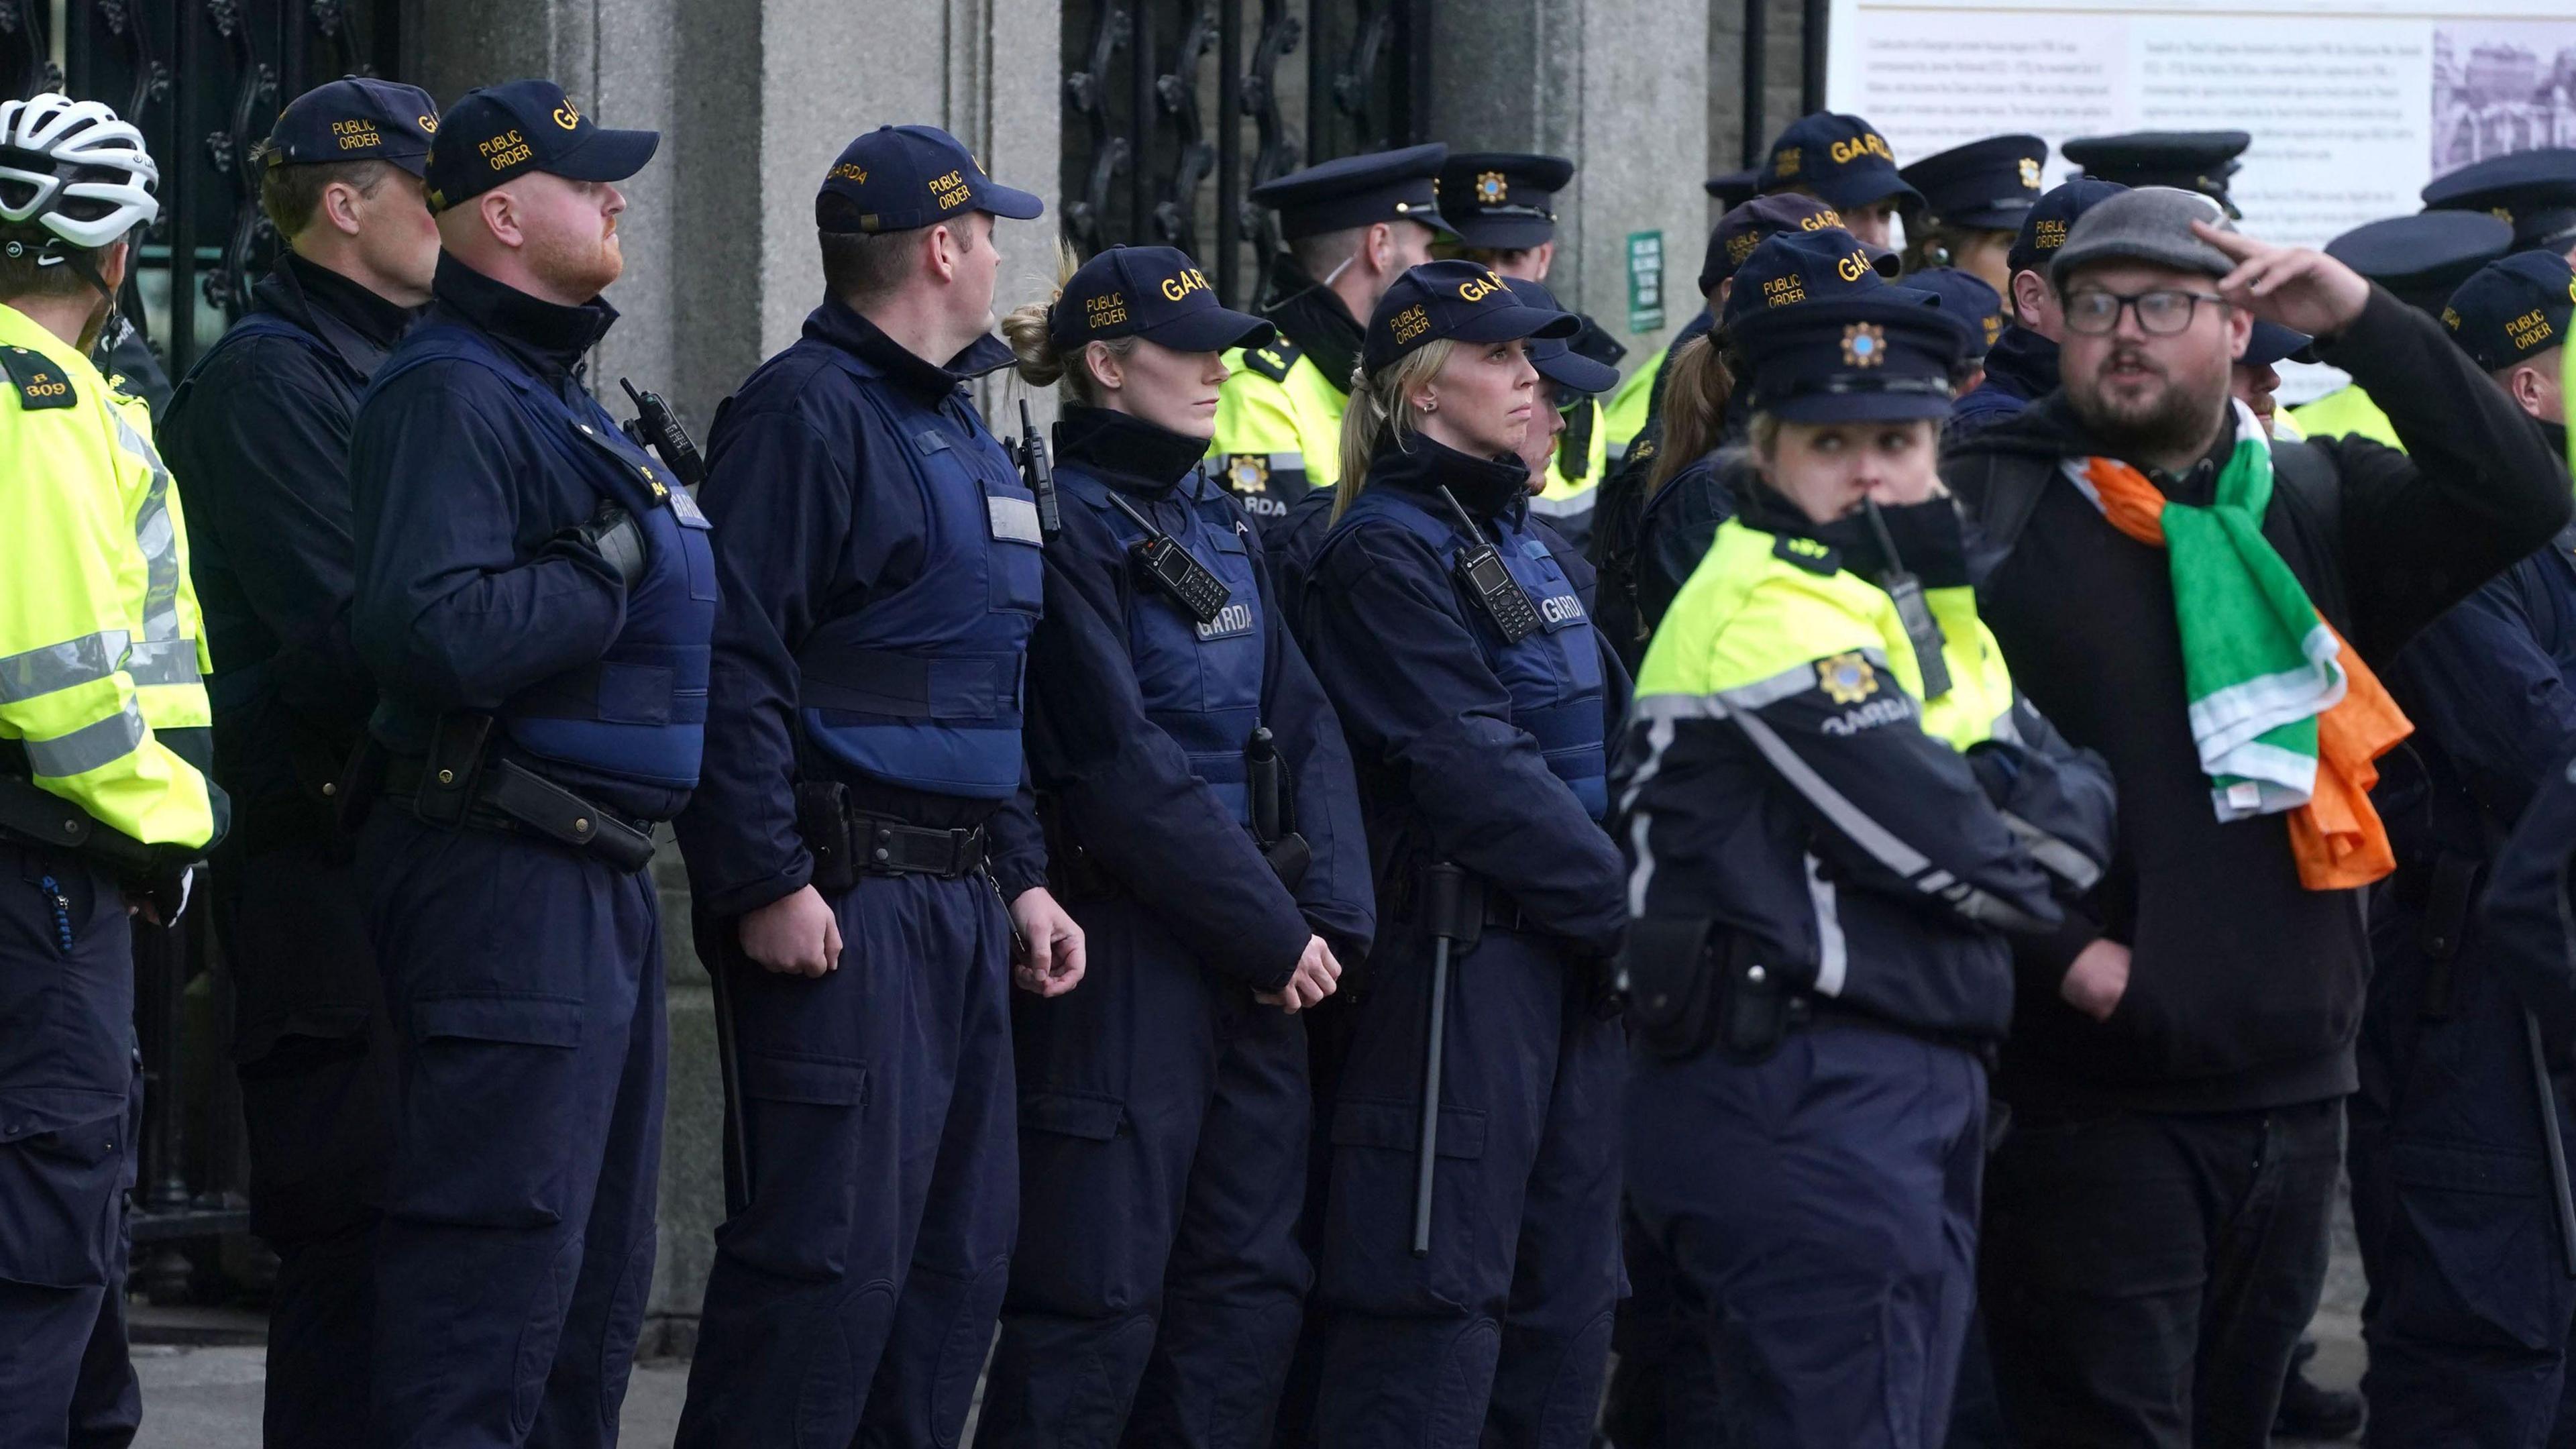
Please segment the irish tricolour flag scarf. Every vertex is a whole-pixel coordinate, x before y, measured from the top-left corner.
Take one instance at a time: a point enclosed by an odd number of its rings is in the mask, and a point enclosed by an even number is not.
[[[2236,442],[2208,507],[2171,502],[2136,467],[2103,457],[2068,458],[2061,464],[2067,476],[2124,535],[2168,552],[2182,649],[2190,726],[2222,821],[2286,812],[2302,883],[2312,890],[2355,889],[2394,869],[2388,837],[2367,795],[2377,779],[2375,760],[2411,732],[2411,726],[2366,664],[2320,615],[2294,574],[2261,532],[2274,484],[2270,447],[2252,412],[2238,402]]]

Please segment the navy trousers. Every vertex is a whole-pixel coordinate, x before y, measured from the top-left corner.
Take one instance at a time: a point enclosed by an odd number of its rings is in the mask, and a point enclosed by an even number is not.
[[[651,879],[522,835],[434,828],[390,806],[377,808],[360,837],[358,863],[370,933],[399,1042],[393,1142],[377,1244],[373,1401],[380,1449],[590,1446],[613,1444],[652,1271],[666,1048],[659,913]]]
[[[115,880],[75,858],[0,840],[0,1443],[18,1449],[110,1449],[130,1442],[140,1421],[139,1400],[127,1354],[124,1309],[126,1190],[133,1184],[141,1086],[134,1055],[132,934]]]
[[[2419,917],[2403,907],[2387,912],[2375,931],[2379,960],[2360,1044],[2361,1090],[2349,1101],[2349,1162],[2356,1225],[2369,1283],[2362,1324],[2370,1358],[2362,1386],[2369,1405],[2366,1443],[2412,1449],[2525,1449],[2576,1445],[2576,1413],[2568,1412],[2568,1352],[2576,1321],[2576,1284],[2563,1260],[2520,1001],[2483,964],[2474,926],[2446,972],[2435,973],[2420,948]],[[2563,1138],[2576,1153],[2576,1114],[2563,1073],[2552,1074]]]
[[[844,946],[838,969],[818,979],[766,972],[740,955],[732,919],[696,922],[701,957],[727,976],[740,1087],[750,1201],[720,1226],[677,1443],[684,1449],[955,1445],[991,1342],[1009,1268],[1018,1197],[1008,983],[1009,926],[993,886],[981,876],[867,876],[834,903]]]
[[[313,843],[295,843],[249,855],[226,852],[213,873],[212,919],[237,987],[236,1055],[247,1131],[251,1227],[280,1259],[270,1305],[263,1434],[268,1449],[334,1449],[364,1440],[368,1424],[374,1312],[374,1247],[392,1131],[394,1055],[379,973],[367,937],[353,872]]]
[[[1588,1444],[1606,1372],[1614,1307],[1619,1296],[1620,1092],[1626,1066],[1623,1029],[1590,1013],[1591,985],[1544,936],[1488,927],[1479,945],[1455,962],[1447,1022],[1430,1255],[1412,1256],[1412,1214],[1432,950],[1418,930],[1375,957],[1330,1128],[1333,1164],[1318,1292],[1330,1309],[1316,1417],[1316,1442],[1339,1449],[1379,1446],[1582,1446]]]
[[[1713,1051],[1679,1063],[1641,1056],[1628,1091],[1629,1195],[1639,1223],[1672,1264],[1677,1298],[1708,1334],[1729,1449],[1941,1449],[1972,1303],[1987,1090],[1982,1066],[1966,1051],[1871,1027],[1832,1025],[1794,1031],[1770,1059],[1747,1065]]]
[[[1302,1020],[1254,1001],[1248,988],[1210,975],[1132,898],[1078,904],[1090,961],[1082,987],[1053,1001],[1021,996],[1013,1009],[1020,1091],[1021,1226],[977,1443],[995,1446],[1266,1446],[1313,1272],[1295,1234],[1306,1183],[1310,1114]]]

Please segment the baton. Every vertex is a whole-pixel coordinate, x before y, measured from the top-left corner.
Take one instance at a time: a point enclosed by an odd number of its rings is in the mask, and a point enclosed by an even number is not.
[[[2576,1279],[2576,1200],[2571,1199],[2569,1170],[2553,1083],[2548,1068],[2540,1025],[2535,1015],[2527,1009],[2523,1012],[2527,1047],[2538,1097],[2552,1195],[2562,1252],[2562,1268],[2571,1279]]]
[[[1424,1059],[1425,1063],[1413,1217],[1412,1252],[1417,1258],[1429,1255],[1448,993],[1464,872],[1457,865],[1442,863],[1428,868],[1427,906],[1434,924],[1434,953]]]
[[[747,1211],[750,1200],[750,1163],[730,993],[723,962],[716,962],[709,971],[721,1087],[724,1097],[729,1150],[724,1155],[728,1219]]]

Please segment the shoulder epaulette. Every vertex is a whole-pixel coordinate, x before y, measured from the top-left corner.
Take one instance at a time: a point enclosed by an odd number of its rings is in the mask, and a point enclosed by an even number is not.
[[[22,347],[0,345],[0,371],[5,371],[15,386],[24,410],[76,407],[77,397],[62,369],[42,354]]]
[[[1251,370],[1276,382],[1285,382],[1288,373],[1302,354],[1301,349],[1282,336],[1264,346],[1246,349],[1243,354],[1244,362]]]
[[[1842,564],[1839,550],[1820,541],[1789,534],[1777,535],[1772,550],[1774,556],[1809,572],[1828,577],[1840,572]]]

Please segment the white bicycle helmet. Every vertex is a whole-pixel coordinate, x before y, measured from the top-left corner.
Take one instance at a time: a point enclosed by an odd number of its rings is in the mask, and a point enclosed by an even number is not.
[[[13,223],[36,220],[70,246],[88,251],[110,244],[158,217],[158,170],[138,129],[101,102],[73,100],[59,93],[45,93],[28,100],[0,102],[0,218]]]

